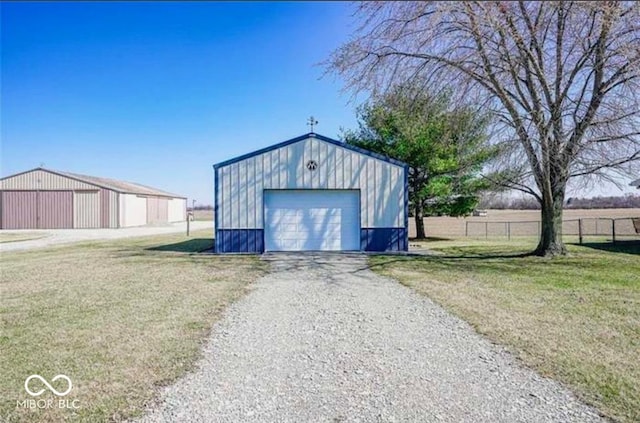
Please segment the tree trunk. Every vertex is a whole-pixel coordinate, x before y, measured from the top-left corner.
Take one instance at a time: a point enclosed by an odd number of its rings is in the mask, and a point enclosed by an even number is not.
[[[566,248],[563,242],[562,235],[563,206],[564,200],[564,188],[560,191],[548,196],[543,196],[543,200],[541,206],[541,230],[539,244],[532,254],[540,256],[551,257],[566,254]]]
[[[419,239],[424,239],[426,238],[426,234],[424,224],[424,213],[421,207],[417,206],[419,207],[415,207],[414,218],[415,216],[416,232],[416,238]]]

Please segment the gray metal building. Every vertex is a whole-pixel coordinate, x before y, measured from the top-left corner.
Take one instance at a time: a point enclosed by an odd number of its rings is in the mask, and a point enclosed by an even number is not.
[[[0,229],[52,229],[75,228],[115,228],[184,221],[186,217],[186,198],[150,187],[133,183],[41,168],[37,168],[0,179]]]
[[[215,165],[215,239],[216,251],[222,253],[240,252],[255,253],[270,251],[335,250],[342,251],[405,251],[408,247],[408,168],[406,164],[314,133],[307,134]]]

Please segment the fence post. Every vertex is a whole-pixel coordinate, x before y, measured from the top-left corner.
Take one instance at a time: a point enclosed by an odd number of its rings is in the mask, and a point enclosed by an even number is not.
[[[187,215],[187,221],[186,236],[189,237],[190,233],[190,223],[191,217],[189,213]]]
[[[598,236],[599,234],[599,230],[598,226],[599,218],[596,218],[595,221],[595,235]]]
[[[579,240],[579,244],[583,244],[583,233],[582,218],[578,219],[578,224]]]
[[[485,239],[488,239],[488,222],[485,222]]]
[[[468,229],[469,221],[466,221],[465,224],[465,237],[468,237]]]
[[[612,219],[612,240],[614,245],[616,242],[616,232],[615,225],[616,219]]]
[[[509,222],[511,221],[507,222],[507,226],[508,240],[511,240],[511,222]]]

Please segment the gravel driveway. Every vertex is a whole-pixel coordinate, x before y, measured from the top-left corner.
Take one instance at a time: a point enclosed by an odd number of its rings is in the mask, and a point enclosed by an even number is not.
[[[594,410],[581,403],[569,392],[558,384],[522,367],[512,356],[475,333],[470,326],[449,314],[437,305],[395,282],[377,275],[366,269],[366,256],[342,254],[276,254],[264,256],[271,264],[273,272],[254,285],[253,291],[228,309],[224,318],[215,325],[197,370],[163,391],[158,404],[143,418],[144,422],[379,422],[409,421],[432,422],[588,422],[603,421]]]
[[[7,251],[23,250],[46,247],[54,245],[65,244],[84,241],[128,238],[141,236],[156,235],[182,232],[186,232],[186,222],[178,222],[180,223],[167,224],[159,226],[146,226],[126,228],[110,229],[68,229],[48,230],[44,229],[40,230],[3,230],[2,233],[29,233],[40,234],[44,237],[36,239],[23,241],[0,243],[0,252]],[[204,229],[213,228],[213,221],[195,221],[190,223],[190,230],[193,231]]]

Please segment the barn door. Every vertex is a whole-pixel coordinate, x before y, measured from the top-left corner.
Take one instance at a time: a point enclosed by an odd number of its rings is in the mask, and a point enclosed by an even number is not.
[[[360,250],[359,192],[355,190],[267,190],[264,197],[265,211],[265,251],[313,251],[318,250],[345,251]]]
[[[166,198],[152,197],[147,197],[147,223],[150,224],[160,223],[164,223],[168,222],[168,201]]]
[[[43,229],[68,229],[73,228],[73,195],[72,191],[40,191],[38,197],[38,228]]]
[[[2,199],[2,207],[1,211],[2,229],[32,229],[37,228],[38,221],[37,216],[37,192],[33,191],[4,191],[1,193]]]

